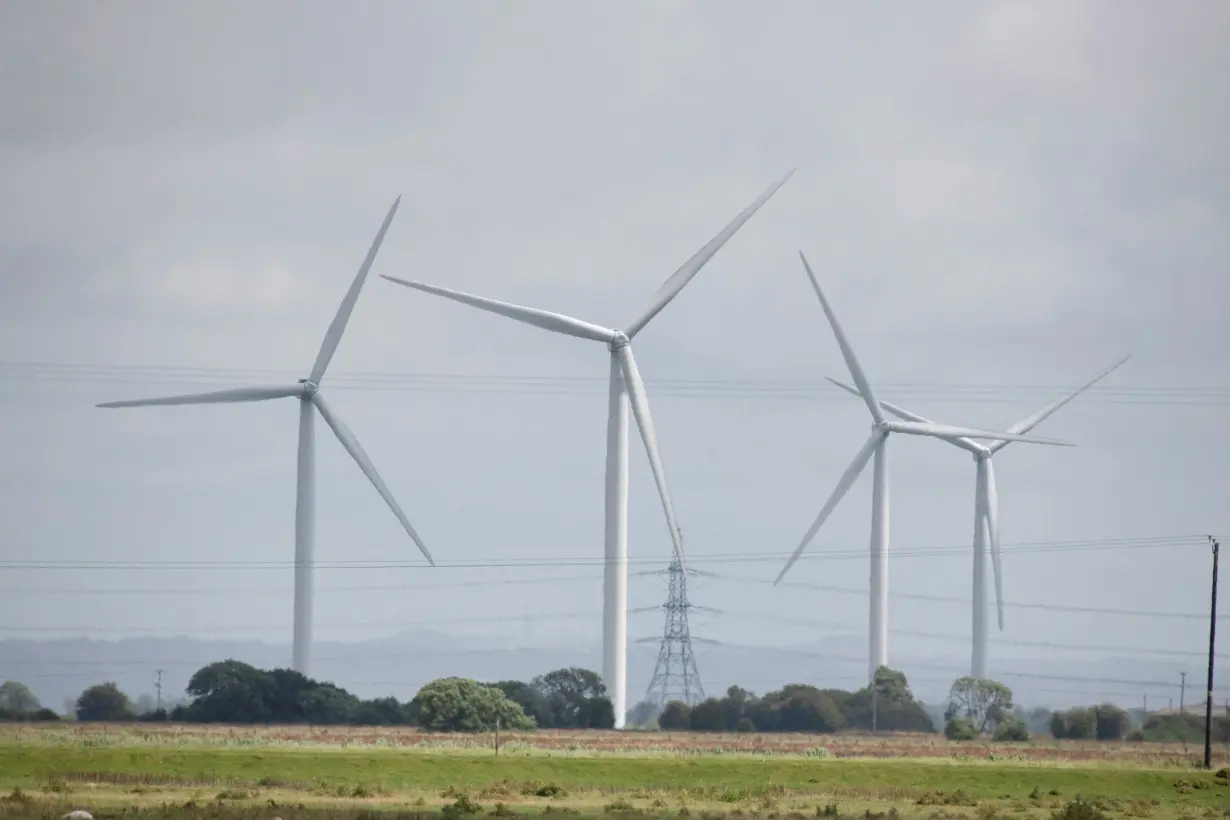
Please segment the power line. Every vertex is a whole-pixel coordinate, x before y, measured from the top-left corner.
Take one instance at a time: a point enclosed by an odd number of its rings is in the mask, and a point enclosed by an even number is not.
[[[195,571],[221,569],[281,570],[295,565],[292,560],[145,560],[39,560],[0,559],[0,567],[9,570],[25,569],[122,570],[190,570]],[[1204,536],[1165,536],[1157,537],[1030,542],[1002,546],[1001,552],[1011,554],[1166,548],[1173,549],[1186,546],[1204,545]],[[434,569],[601,566],[607,559],[596,556],[592,558],[493,558],[436,562]],[[754,563],[784,560],[790,553],[763,551],[754,553],[745,552],[697,554],[689,557],[690,563]],[[423,561],[354,560],[315,563],[317,569],[396,569],[429,568]],[[970,546],[963,544],[950,546],[899,548],[891,554],[892,559],[967,554]],[[815,561],[866,558],[866,548],[849,548],[842,550],[830,549],[801,556],[800,560]],[[661,558],[629,557],[628,564],[664,565],[670,562]]]
[[[459,616],[409,619],[401,618],[349,623],[330,623],[328,630],[368,629],[386,627],[418,627],[451,624],[543,620],[555,621],[570,618],[598,619],[600,612],[582,610],[576,611],[537,613],[521,615]],[[996,646],[1013,646],[1085,652],[1099,652],[1180,657],[1205,657],[1204,651],[1187,651],[1171,648],[1132,647],[1119,645],[1079,644],[1045,641],[1031,641],[1001,638],[994,642]],[[37,633],[60,632],[79,634],[101,634],[124,633],[131,636],[182,636],[193,630],[175,627],[112,627],[93,625],[89,626],[0,626],[0,633]],[[865,628],[861,624],[782,616],[769,613],[737,612],[690,605],[684,601],[679,616],[687,609],[698,609],[716,615],[774,621],[804,626],[816,626],[847,632],[859,632]],[[937,632],[891,627],[890,634],[967,643],[970,639],[967,634]],[[283,624],[248,624],[211,626],[211,632],[263,632],[282,628]],[[660,606],[631,609],[630,614],[646,614],[664,609]],[[686,620],[684,616],[683,631],[673,638],[681,642],[687,637]],[[683,658],[692,656],[690,645]],[[668,636],[672,635],[668,619]]]
[[[76,597],[91,595],[147,595],[190,596],[253,594],[290,594],[291,587],[249,586],[203,588],[199,587],[141,587],[93,588],[81,586],[57,587],[22,586],[0,587],[0,595],[70,595]],[[398,592],[483,587],[558,584],[578,582],[595,582],[601,579],[601,574],[578,574],[566,576],[544,576],[528,578],[502,578],[474,581],[388,584],[364,584],[317,587],[316,593],[367,592]],[[1034,602],[1009,602],[1004,603],[1004,608],[1117,616],[1127,616],[1206,621],[1206,613],[1116,608]],[[799,581],[784,581],[779,585],[784,588],[808,589],[857,596],[867,596],[867,588],[822,584]],[[894,590],[890,592],[890,598],[969,606],[971,598],[905,592]],[[756,584],[772,586],[772,580],[711,573],[706,573],[704,577],[723,582]],[[1221,614],[1218,619],[1230,619],[1230,614]]]
[[[0,361],[0,380],[21,381],[121,384],[139,384],[238,385],[282,379],[292,383],[298,376],[289,370],[197,367],[156,365],[152,366],[46,362]],[[573,395],[602,394],[607,390],[606,379],[585,376],[484,374],[451,372],[429,373],[367,371],[330,374],[331,389],[474,393],[536,393]],[[658,396],[681,398],[747,398],[849,401],[854,399],[822,381],[780,381],[733,379],[675,379],[649,380],[646,385]],[[952,403],[1013,403],[1056,396],[1074,389],[1074,385],[949,384],[920,382],[883,384],[880,392],[906,400]],[[1215,406],[1230,404],[1230,387],[1096,385],[1081,400],[1086,403]]]

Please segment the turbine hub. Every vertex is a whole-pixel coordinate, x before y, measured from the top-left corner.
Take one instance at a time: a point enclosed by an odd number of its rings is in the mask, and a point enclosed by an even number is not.
[[[610,343],[609,344],[609,350],[614,351],[626,346],[630,343],[629,337],[622,331],[616,330]]]
[[[990,458],[991,454],[990,450],[984,445],[980,445],[980,450],[972,455],[973,460],[977,463],[981,462]]]
[[[872,427],[872,431],[889,432],[889,422],[886,420],[879,421],[873,422]]]
[[[308,379],[300,379],[299,383],[303,385],[303,389],[302,398],[309,399],[319,390],[319,385],[316,383]]]

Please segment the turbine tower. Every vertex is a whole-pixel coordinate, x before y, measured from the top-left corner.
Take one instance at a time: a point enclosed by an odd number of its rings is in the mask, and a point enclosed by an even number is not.
[[[294,590],[293,669],[309,676],[312,635],[313,594],[315,469],[314,444],[314,416],[317,411],[380,494],[407,533],[433,567],[432,557],[371,461],[349,428],[325,401],[320,389],[320,383],[337,348],[366,278],[400,203],[400,195],[389,210],[360,268],[328,329],[310,374],[295,385],[247,387],[205,393],[102,403],[96,406],[106,408],[198,404],[232,404],[294,397],[300,400],[299,414],[295,530],[295,585]]]
[[[792,170],[771,186],[672,275],[656,293],[646,310],[623,330],[610,329],[564,315],[499,301],[433,285],[381,275],[389,281],[561,334],[604,343],[610,352],[606,471],[603,654],[603,678],[611,693],[617,728],[624,728],[626,712],[627,576],[628,406],[629,402],[642,438],[661,501],[676,557],[683,559],[681,542],[659,452],[644,385],[632,354],[631,341],[688,283],[747,220],[751,218],[792,175]]]
[[[877,668],[888,665],[888,572],[889,518],[887,441],[890,433],[937,437],[957,437],[1018,441],[1064,446],[1073,446],[1065,442],[930,422],[887,420],[838,320],[817,281],[804,255],[799,252],[804,269],[818,297],[852,377],[859,389],[873,419],[872,434],[843,475],[829,498],[774,582],[778,585],[874,455],[874,475],[870,551],[869,681],[873,681]]]
[[[971,676],[980,679],[987,678],[989,635],[986,616],[986,546],[989,539],[993,571],[999,630],[1004,628],[1002,579],[998,515],[998,498],[992,461],[993,455],[1008,444],[1009,440],[1000,440],[988,445],[981,444],[962,436],[941,436],[944,440],[971,453],[976,464],[976,479],[974,512]],[[1073,391],[1008,428],[1008,432],[1015,434],[1027,433],[1055,412],[1125,363],[1131,356],[1124,356]],[[927,419],[893,404],[881,401],[880,406],[897,417],[912,422],[929,423]],[[857,388],[830,378],[830,382],[857,396],[862,396]]]
[[[666,613],[664,629],[656,665],[644,699],[660,709],[667,701],[678,700],[693,706],[706,698],[696,664],[688,619],[688,609],[706,609],[690,604],[687,596],[686,579],[688,572],[677,558],[673,558],[668,568],[669,592],[667,600],[661,607]]]

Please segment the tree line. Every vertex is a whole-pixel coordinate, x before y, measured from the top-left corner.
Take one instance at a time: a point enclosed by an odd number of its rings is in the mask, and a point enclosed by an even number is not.
[[[192,676],[186,689],[188,701],[168,709],[140,708],[113,681],[90,686],[75,700],[73,717],[82,721],[166,721],[197,723],[359,725],[403,725],[444,732],[475,732],[545,728],[611,728],[615,723],[614,709],[598,673],[575,667],[555,670],[526,681],[506,680],[487,683],[455,677],[433,680],[405,703],[392,696],[365,700],[329,682],[315,680],[289,669],[263,670],[234,659],[205,665]],[[952,740],[1024,741],[1043,733],[1060,739],[1199,742],[1203,737],[1203,717],[1191,713],[1145,715],[1138,724],[1127,711],[1109,703],[1053,712],[1042,707],[1027,711],[1013,703],[1012,689],[997,681],[963,676],[952,683],[940,724],[913,694],[904,673],[882,666],[867,687],[850,691],[793,683],[761,696],[737,686],[694,705],[677,701],[639,704],[626,715],[630,728],[667,730],[830,733],[844,730],[898,732],[942,732]],[[13,680],[0,685],[0,720],[59,720],[59,714],[41,705],[28,687]],[[1223,717],[1214,720],[1214,740],[1230,743],[1230,719]]]
[[[629,717],[632,725],[653,726],[666,730],[831,733],[845,729],[920,732],[935,732],[932,719],[914,697],[904,674],[882,666],[877,672],[874,683],[855,691],[819,688],[804,684],[790,684],[760,697],[738,686],[729,687],[724,698],[709,698],[694,706],[678,701],[667,702],[659,714],[652,704],[640,704]]]

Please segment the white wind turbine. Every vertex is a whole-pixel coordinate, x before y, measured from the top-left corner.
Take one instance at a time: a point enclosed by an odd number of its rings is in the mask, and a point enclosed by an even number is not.
[[[550,331],[606,344],[610,353],[605,502],[604,611],[603,622],[603,678],[611,694],[616,728],[623,728],[626,714],[627,576],[628,406],[630,401],[662,503],[675,554],[683,558],[679,530],[668,490],[643,381],[637,369],[630,342],[688,283],[747,220],[751,218],[793,174],[793,169],[772,185],[671,276],[657,291],[647,309],[624,330],[610,329],[556,313],[503,302],[427,284],[380,275],[394,283],[436,295]]]
[[[293,669],[309,675],[312,635],[315,471],[314,444],[314,415],[317,410],[391,509],[407,533],[434,567],[434,560],[352,432],[327,404],[320,390],[320,382],[335,352],[372,264],[400,203],[400,195],[389,210],[359,270],[328,329],[309,376],[294,385],[247,387],[196,394],[103,403],[96,406],[106,408],[195,404],[219,404],[242,403],[293,397],[300,399],[295,530],[295,569],[293,647]]]
[[[859,388],[873,419],[872,434],[843,475],[817,517],[775,580],[775,585],[781,581],[874,455],[873,503],[870,548],[869,680],[873,679],[877,669],[888,663],[887,641],[889,516],[887,442],[890,433],[938,437],[956,437],[1019,441],[1062,446],[1073,446],[1065,442],[1027,437],[1023,435],[920,421],[891,421],[886,419],[870,385],[828,301],[822,291],[804,255],[800,252],[805,271],[819,299],[852,377]]]
[[[992,457],[1010,442],[1003,439],[984,445],[962,436],[940,436],[946,441],[970,452],[976,464],[976,481],[974,511],[972,629],[971,676],[982,679],[987,677],[989,634],[986,616],[986,543],[990,542],[999,629],[1003,631],[1004,621],[1000,545],[998,523],[998,499]],[[1008,432],[1015,434],[1027,433],[1048,417],[1126,362],[1131,356],[1124,356],[1073,391],[1008,428]],[[880,406],[899,418],[912,422],[929,423],[926,418],[888,402],[880,401]],[[830,382],[857,396],[862,396],[857,388],[830,378]]]

